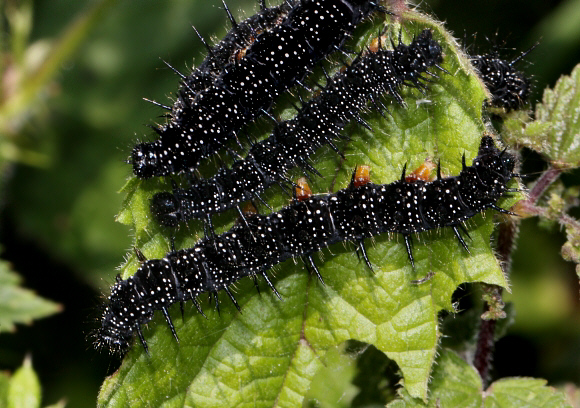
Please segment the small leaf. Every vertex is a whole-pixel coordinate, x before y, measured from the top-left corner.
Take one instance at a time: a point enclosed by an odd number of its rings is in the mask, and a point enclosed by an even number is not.
[[[573,70],[570,76],[562,76],[557,82],[553,89],[546,88],[541,103],[536,104],[535,120],[528,123],[520,118],[506,120],[505,126],[510,143],[514,144],[523,145],[546,155],[556,168],[572,168],[580,166],[580,112],[578,108],[580,104],[580,63]]]
[[[429,400],[427,404],[417,398],[412,398],[404,388],[400,390],[401,399],[391,402],[387,407],[389,408],[436,407],[481,407],[483,402],[482,387],[481,379],[475,368],[467,363],[460,357],[452,351],[444,349],[441,353],[434,368],[431,382],[429,386]]]
[[[4,261],[0,261],[0,332],[5,331],[14,331],[16,323],[21,323],[30,324],[33,319],[37,319],[52,315],[61,311],[62,307],[58,304],[40,297],[35,294],[31,291],[20,287],[21,279],[17,274],[10,270],[9,264]]]
[[[41,401],[41,390],[39,381],[37,376],[33,369],[30,357],[27,357],[24,361],[23,366],[17,370],[11,378],[8,393],[7,408],[33,408],[40,407]]]
[[[571,407],[564,394],[546,385],[547,381],[542,379],[528,378],[506,378],[494,382],[486,391],[485,408],[492,408],[529,407],[541,407],[546,408],[555,407]]]
[[[481,379],[475,368],[466,362],[454,352],[444,349],[438,358],[433,373],[432,381],[429,386],[429,399],[428,403],[412,398],[405,389],[400,389],[400,399],[389,404],[387,408],[440,407],[476,407],[497,408],[528,407],[571,407],[564,394],[551,387],[546,386],[546,381],[542,379],[526,378],[507,378],[496,381],[483,393]]]

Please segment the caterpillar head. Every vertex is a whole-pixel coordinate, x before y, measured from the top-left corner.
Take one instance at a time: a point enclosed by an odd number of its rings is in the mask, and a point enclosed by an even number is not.
[[[108,350],[110,354],[123,355],[130,347],[133,338],[132,332],[119,331],[116,327],[107,325],[102,327],[95,331],[93,335],[94,339],[93,346],[98,350]]]

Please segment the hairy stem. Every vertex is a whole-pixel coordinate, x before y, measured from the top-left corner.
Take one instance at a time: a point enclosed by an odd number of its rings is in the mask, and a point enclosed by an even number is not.
[[[531,215],[543,217],[547,219],[555,219],[558,223],[564,227],[574,229],[580,231],[580,222],[576,219],[565,213],[555,217],[549,213],[549,209],[542,207],[534,205],[527,201],[518,205],[524,210],[526,214]]]
[[[480,375],[482,379],[484,390],[489,385],[490,379],[490,372],[494,347],[495,330],[496,326],[496,320],[484,320],[482,319],[480,324],[477,341],[476,350],[473,363]],[[488,307],[487,302],[484,307],[484,308]]]
[[[484,312],[481,317],[481,322],[477,337],[476,349],[474,357],[474,365],[481,377],[485,388],[489,384],[491,364],[494,348],[496,323],[497,319],[505,318],[505,312],[503,311],[502,288],[491,285],[484,285]],[[512,253],[515,248],[515,243],[519,230],[519,220],[510,220],[500,225],[498,234],[497,253],[501,263],[503,273],[508,277],[511,269]],[[522,209],[524,213],[531,215],[546,215],[547,210],[535,205],[539,199],[554,181],[556,181],[562,172],[560,168],[551,167],[538,179],[530,191],[528,199],[518,203],[518,207]],[[580,229],[580,223],[565,213],[557,220],[561,225]]]
[[[552,183],[559,177],[563,170],[556,168],[552,167],[542,174],[542,175],[536,182],[532,189],[530,191],[528,199],[524,201],[529,203],[534,205]]]
[[[490,372],[495,340],[496,321],[501,318],[505,318],[506,314],[503,310],[504,304],[502,298],[502,288],[494,285],[484,285],[484,312],[481,317],[481,321],[477,339],[476,349],[474,357],[474,366],[478,371],[486,388],[490,379]],[[499,228],[498,237],[497,254],[501,262],[502,270],[504,274],[508,275],[511,267],[512,253],[515,248],[515,243],[519,230],[519,221],[515,220],[510,220],[501,224]]]

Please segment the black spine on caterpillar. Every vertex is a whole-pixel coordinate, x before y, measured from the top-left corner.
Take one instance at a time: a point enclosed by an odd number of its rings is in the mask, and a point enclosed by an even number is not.
[[[497,47],[491,52],[487,54],[471,56],[470,58],[473,65],[478,71],[482,80],[492,95],[491,105],[498,107],[503,108],[507,111],[520,109],[527,101],[531,91],[531,81],[524,73],[516,69],[515,65],[534,49],[539,44],[536,44],[529,49],[523,52],[517,57],[511,61],[506,61],[500,57]]]
[[[174,109],[168,124],[155,129],[159,136],[157,141],[139,144],[133,149],[131,158],[134,174],[141,178],[166,175],[196,168],[201,160],[211,155],[224,146],[227,141],[235,137],[240,128],[267,112],[278,95],[299,82],[307,75],[316,63],[341,46],[357,25],[374,11],[383,9],[372,0],[303,0],[289,12],[286,19],[272,30],[260,34],[249,48],[243,58],[226,66],[221,74],[212,85],[197,94],[194,100],[184,100],[181,109]]]
[[[161,225],[172,227],[191,218],[204,218],[237,206],[242,202],[253,199],[270,186],[286,179],[285,175],[292,167],[299,166],[305,171],[312,170],[308,162],[309,156],[322,146],[328,144],[338,151],[333,142],[341,136],[341,131],[350,120],[357,119],[363,123],[359,116],[369,101],[373,101],[380,110],[380,98],[387,93],[402,104],[398,89],[404,84],[419,88],[424,87],[421,74],[442,62],[442,48],[433,38],[430,30],[425,30],[409,46],[400,42],[393,50],[378,49],[375,53],[370,51],[354,60],[352,64],[329,80],[319,95],[308,102],[292,120],[279,123],[269,138],[253,146],[245,159],[236,161],[230,169],[222,168],[213,178],[193,181],[188,189],[174,188],[173,193],[165,192],[156,194],[152,199],[151,211]]]
[[[353,178],[350,186],[333,194],[316,195],[298,200],[277,212],[267,215],[254,214],[247,217],[247,225],[236,224],[227,233],[202,240],[195,247],[171,252],[163,259],[145,261],[133,276],[114,285],[102,315],[101,326],[96,333],[95,347],[106,348],[113,352],[122,352],[129,348],[135,331],[148,351],[140,327],[151,320],[155,310],[162,310],[175,337],[176,333],[167,310],[172,304],[189,300],[201,311],[197,297],[204,293],[216,294],[221,290],[225,291],[237,307],[239,307],[228,287],[244,277],[262,276],[279,297],[266,272],[273,266],[290,258],[300,257],[320,276],[312,258],[314,252],[338,242],[355,242],[370,266],[363,242],[366,238],[387,232],[403,234],[410,261],[414,265],[411,249],[411,234],[446,227],[452,228],[463,248],[469,250],[459,231],[465,221],[488,208],[512,214],[495,204],[507,190],[507,184],[514,175],[515,156],[496,148],[491,137],[483,136],[478,155],[471,166],[464,165],[458,176],[441,178],[428,182],[421,180],[406,182],[404,169],[402,179],[389,184],[379,185]]]

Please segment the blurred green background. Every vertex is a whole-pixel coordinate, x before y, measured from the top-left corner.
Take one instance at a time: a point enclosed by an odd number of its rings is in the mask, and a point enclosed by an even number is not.
[[[1,205],[0,241],[4,250],[3,255],[25,279],[25,285],[43,296],[63,304],[65,312],[20,328],[15,334],[0,333],[0,369],[14,370],[29,352],[42,383],[45,405],[66,397],[70,406],[93,406],[101,380],[118,366],[118,360],[94,351],[86,337],[98,319],[98,307],[131,244],[131,230],[113,221],[123,198],[118,192],[132,172],[129,165],[124,162],[136,140],[152,136],[144,125],[162,121],[160,109],[140,99],[144,97],[170,104],[179,78],[161,62],[160,57],[185,73],[205,52],[190,26],[194,25],[206,38],[223,36],[229,24],[218,0],[180,0],[98,1],[68,0],[4,1],[2,7],[1,42],[2,101],[6,109],[13,91],[33,89],[23,108],[0,123]],[[497,343],[494,376],[514,375],[543,377],[555,385],[570,381],[580,384],[580,314],[578,278],[571,263],[563,262],[558,253],[565,239],[558,232],[539,229],[535,220],[526,220],[523,225],[511,279],[513,293],[506,297],[515,303],[516,319],[507,336]],[[520,67],[533,76],[535,92],[531,100],[538,100],[545,85],[552,86],[561,74],[568,74],[580,58],[580,0],[556,1],[499,1],[430,0],[421,2],[420,9],[446,22],[448,27],[460,40],[477,32],[477,50],[484,52],[491,48],[485,37],[505,39],[507,46],[523,51],[539,39],[541,43]],[[255,12],[257,0],[228,0],[228,4],[240,19]],[[43,80],[31,75],[31,80],[18,84],[18,74],[34,73],[51,54],[56,64]],[[543,169],[539,156],[526,153],[528,172]],[[565,177],[566,184],[579,184],[574,173]],[[503,51],[507,57],[518,54],[511,48]]]

